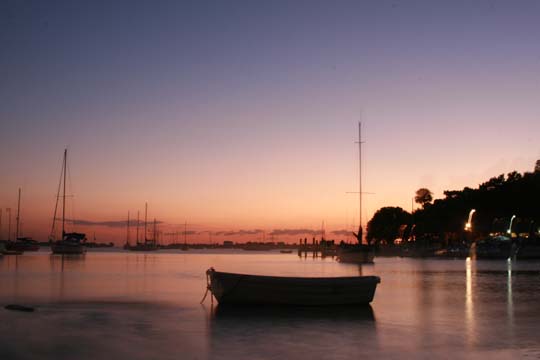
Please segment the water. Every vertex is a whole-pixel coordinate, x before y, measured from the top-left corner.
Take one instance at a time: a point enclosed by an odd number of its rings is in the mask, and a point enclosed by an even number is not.
[[[399,258],[377,258],[375,264],[361,266],[340,264],[331,259],[300,258],[294,254],[239,252],[161,252],[146,254],[119,251],[103,252],[94,251],[86,254],[82,259],[51,256],[47,252],[29,253],[16,257],[4,257],[0,262],[0,304],[16,303],[36,306],[36,313],[24,313],[0,309],[0,359],[149,359],[293,359],[408,358],[540,358],[540,262],[525,262],[403,259]],[[198,305],[205,291],[205,270],[211,266],[223,271],[290,276],[311,276],[378,275],[382,279],[370,308],[350,309],[299,308],[227,310],[211,305],[209,300],[203,305]]]

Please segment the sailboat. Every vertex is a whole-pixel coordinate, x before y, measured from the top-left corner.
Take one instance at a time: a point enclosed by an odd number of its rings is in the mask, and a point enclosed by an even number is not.
[[[11,251],[17,253],[21,253],[25,251],[38,251],[40,247],[38,242],[28,237],[24,237],[20,236],[22,231],[21,232],[20,220],[21,188],[19,188],[18,195],[18,204],[16,222],[16,232],[15,241],[11,241],[7,242],[6,246],[6,250]]]
[[[154,239],[147,239],[147,203],[145,203],[145,209],[144,232],[144,242],[139,242],[138,233],[139,219],[137,219],[137,240],[136,244],[132,246],[127,241],[124,248],[132,251],[154,251],[159,249],[156,239],[156,232],[155,228],[156,226],[156,222],[154,219]],[[129,224],[128,227],[129,229]]]
[[[61,174],[61,179],[58,187],[57,198],[54,212],[53,223],[49,240],[51,243],[51,249],[53,254],[74,255],[84,254],[85,252],[84,244],[87,239],[85,233],[78,233],[74,232],[68,233],[65,232],[65,212],[66,190],[66,180],[67,158],[67,148],[64,152],[63,164]],[[55,228],[58,203],[58,199],[60,198],[60,189],[63,188],[62,203],[62,238],[59,240],[54,240],[54,232]]]
[[[374,248],[369,244],[363,244],[362,212],[362,167],[361,165],[362,155],[361,121],[358,123],[359,131],[359,138],[358,142],[359,146],[359,227],[358,232],[352,232],[359,243],[352,245],[346,245],[348,244],[341,245],[338,251],[338,259],[340,262],[355,263],[373,263],[374,255]]]
[[[126,241],[123,247],[125,250],[129,250],[130,246],[130,214],[128,210],[127,222],[126,227]],[[138,227],[138,224],[137,225]],[[138,239],[137,240],[138,242]]]

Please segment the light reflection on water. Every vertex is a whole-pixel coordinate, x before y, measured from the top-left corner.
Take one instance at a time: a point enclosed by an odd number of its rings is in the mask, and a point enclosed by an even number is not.
[[[540,355],[540,341],[537,336],[540,322],[540,262],[457,260],[425,260],[398,258],[377,258],[374,265],[363,266],[340,264],[330,258],[299,257],[294,254],[244,252],[164,252],[151,254],[118,252],[90,252],[83,257],[61,257],[40,253],[0,259],[0,304],[21,303],[36,306],[38,310],[33,314],[18,313],[0,309],[0,358],[118,358],[141,359],[153,357],[164,358],[329,358],[373,357],[398,358],[411,357],[502,358]],[[378,275],[382,279],[370,308],[305,309],[301,308],[284,309],[264,308],[232,309],[212,306],[208,300],[203,306],[199,305],[205,289],[204,271],[211,266],[224,271],[287,276],[329,276]]]
[[[473,285],[472,266],[473,261],[468,257],[466,260],[466,288],[465,313],[467,337],[467,342],[470,348],[474,343],[475,328],[474,315]]]

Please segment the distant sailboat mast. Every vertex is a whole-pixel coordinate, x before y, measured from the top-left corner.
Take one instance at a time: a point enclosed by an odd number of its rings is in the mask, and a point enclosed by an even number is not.
[[[156,222],[156,218],[154,218],[153,225],[153,244],[157,244],[157,233]]]
[[[8,213],[8,241],[12,240],[11,239],[11,208],[6,208],[6,212]]]
[[[147,203],[145,203],[145,213],[144,230],[144,242],[146,245],[147,241]]]
[[[128,210],[127,221],[127,226],[126,241],[126,245],[130,246],[129,245],[130,237],[130,213]]]
[[[139,244],[139,209],[137,212],[137,218],[136,235],[136,243]]]
[[[15,241],[17,241],[19,237],[20,221],[20,210],[21,192],[21,188],[19,188],[18,191],[18,205],[17,209],[16,226],[16,232]]]

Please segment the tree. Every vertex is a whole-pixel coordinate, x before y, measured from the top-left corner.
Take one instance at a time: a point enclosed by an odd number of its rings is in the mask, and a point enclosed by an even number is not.
[[[402,225],[411,223],[411,215],[399,207],[383,207],[377,211],[367,225],[367,239],[370,243],[373,241],[378,244],[385,242],[388,244],[393,244],[395,239],[399,237]]]
[[[416,203],[420,204],[424,207],[433,200],[432,193],[429,189],[425,188],[421,188],[416,191],[415,198],[414,198]]]

